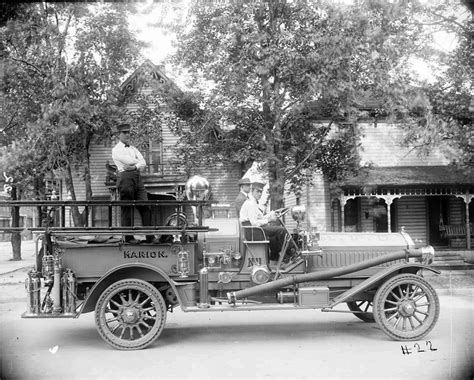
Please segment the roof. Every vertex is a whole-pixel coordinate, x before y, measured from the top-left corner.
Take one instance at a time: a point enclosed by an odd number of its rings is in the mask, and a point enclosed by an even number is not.
[[[361,168],[357,176],[349,177],[340,182],[340,186],[345,187],[378,186],[394,186],[398,187],[415,186],[444,186],[449,185],[466,186],[474,186],[474,171],[467,169],[462,170],[458,169],[453,166],[401,166],[399,167],[383,167]]]
[[[122,83],[121,87],[123,94],[127,97],[137,92],[140,88],[146,84],[156,89],[161,89],[162,91],[176,93],[181,93],[181,91],[175,83],[165,75],[163,68],[164,67],[153,64],[150,60],[146,60]]]

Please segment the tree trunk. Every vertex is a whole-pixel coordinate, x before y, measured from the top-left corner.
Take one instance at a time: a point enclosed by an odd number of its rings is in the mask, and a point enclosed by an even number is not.
[[[11,232],[11,242],[12,246],[13,258],[12,259],[17,261],[22,260],[21,255],[21,232]],[[20,207],[12,207],[11,209],[12,227],[20,227]],[[12,200],[14,201],[19,199],[17,186],[13,184],[11,194]]]
[[[87,135],[85,139],[85,157],[84,174],[85,186],[86,196],[86,200],[91,200],[92,198],[92,186],[91,182],[90,165],[90,156],[89,149],[92,136],[92,134],[91,133],[87,133]]]
[[[76,200],[76,195],[75,193],[72,172],[70,165],[67,165],[66,172],[65,180],[66,186],[67,191],[70,193],[72,200]],[[84,219],[77,206],[71,206],[71,211],[73,219],[74,226],[78,227],[83,226],[84,226]]]

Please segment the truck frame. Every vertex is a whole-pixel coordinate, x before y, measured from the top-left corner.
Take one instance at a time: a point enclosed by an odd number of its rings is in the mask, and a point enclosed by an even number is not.
[[[403,341],[417,340],[428,334],[436,324],[440,309],[439,300],[435,290],[423,276],[424,271],[439,272],[429,266],[435,254],[432,247],[417,248],[407,233],[316,233],[304,230],[305,209],[301,206],[294,207],[290,213],[297,223],[296,230],[287,232],[277,265],[270,266],[268,258],[269,241],[260,227],[242,227],[237,219],[224,216],[204,218],[204,209],[210,206],[210,201],[179,200],[173,201],[5,201],[2,206],[19,207],[50,207],[61,214],[61,226],[30,227],[36,237],[36,264],[25,281],[27,293],[27,309],[22,318],[77,318],[85,313],[94,312],[97,331],[110,346],[120,350],[133,350],[147,348],[159,337],[165,326],[167,313],[178,307],[185,312],[284,310],[319,309],[325,312],[338,311],[335,306],[346,303],[349,311],[364,322],[377,322],[383,332],[393,339]],[[112,224],[113,208],[126,206],[175,207],[175,213],[166,219],[166,225],[131,227],[117,227]],[[88,208],[96,206],[108,207],[109,222],[107,227],[65,227],[64,222],[67,208],[74,206]],[[129,244],[124,241],[124,235],[157,235],[162,238],[159,244]],[[188,223],[183,216],[183,209],[194,208],[195,223]],[[290,209],[275,210],[279,222],[283,227],[285,216]],[[6,232],[21,232],[23,227],[2,228]]]

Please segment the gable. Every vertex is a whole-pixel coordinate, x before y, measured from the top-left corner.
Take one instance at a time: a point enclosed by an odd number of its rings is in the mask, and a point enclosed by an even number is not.
[[[162,67],[154,64],[150,60],[146,60],[143,64],[138,67],[123,83],[121,86],[122,93],[124,97],[124,101],[127,102],[133,95],[138,94],[145,88],[149,88],[153,90],[158,90],[164,93],[177,94],[181,94],[182,92],[174,82],[166,76]]]

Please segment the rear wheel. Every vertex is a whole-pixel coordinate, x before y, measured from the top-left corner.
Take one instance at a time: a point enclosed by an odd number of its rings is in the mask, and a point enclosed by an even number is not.
[[[365,322],[375,322],[373,311],[373,301],[362,300],[364,301],[351,301],[346,303],[350,311],[352,311],[355,316]]]
[[[147,282],[137,279],[126,279],[114,283],[103,292],[98,301],[95,312],[96,326],[99,333],[106,342],[115,348],[122,350],[133,350],[145,348],[154,342],[162,332],[166,321],[167,308],[162,296],[156,288]]]
[[[440,307],[438,297],[434,289],[426,280],[419,276],[411,274],[401,274],[391,278],[380,287],[377,292],[374,299],[374,313],[375,319],[381,328],[387,335],[396,340],[416,340],[421,338],[427,334],[435,325],[439,316]]]

